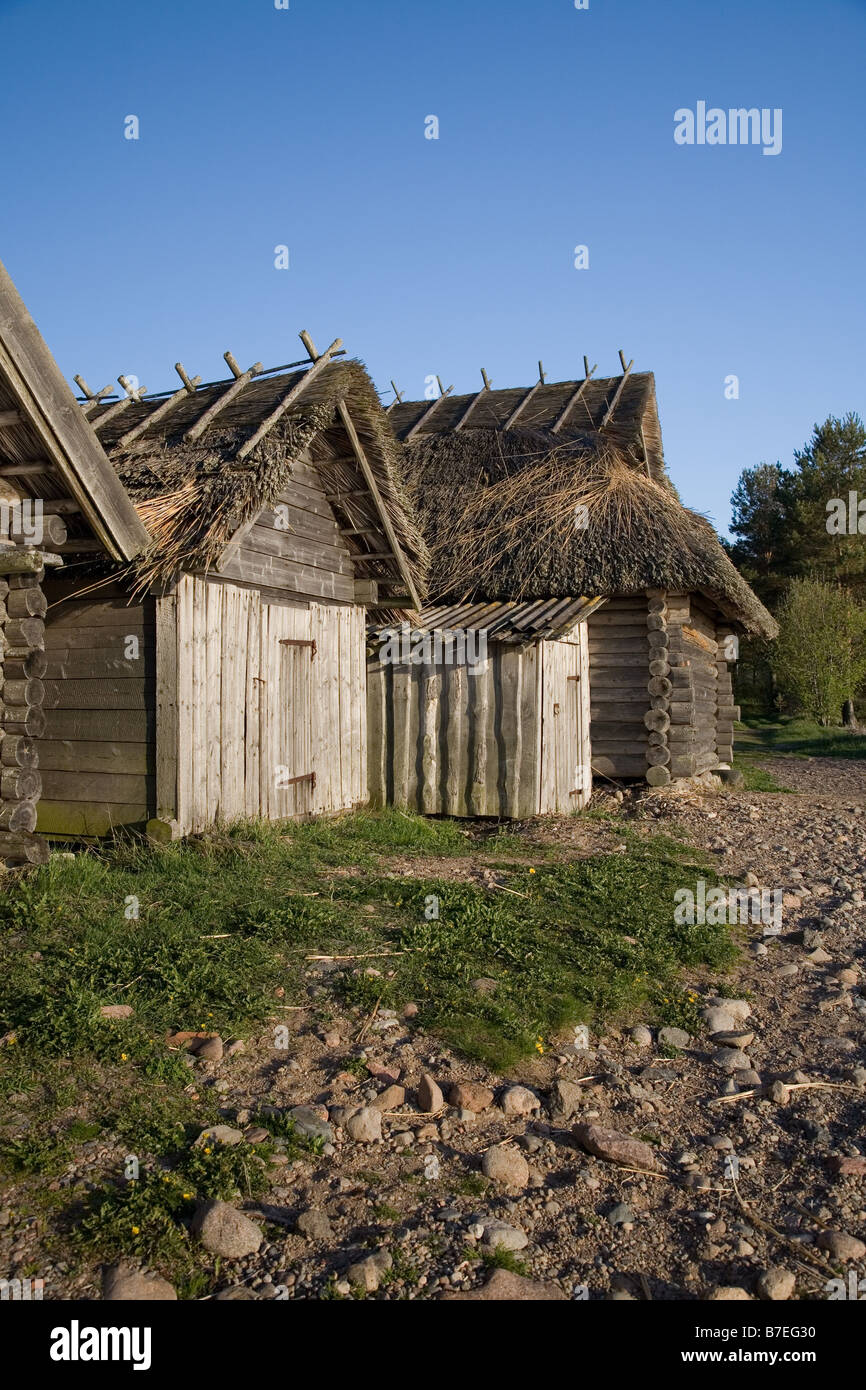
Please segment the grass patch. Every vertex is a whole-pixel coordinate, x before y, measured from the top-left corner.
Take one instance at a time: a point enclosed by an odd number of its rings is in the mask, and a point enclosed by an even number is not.
[[[790,793],[791,789],[779,783],[777,779],[759,765],[756,760],[757,755],[735,752],[733,766],[743,774],[745,791],[781,793]]]
[[[241,1145],[230,1147],[217,1144],[186,1150],[170,1170],[158,1165],[142,1171],[140,1177],[120,1185],[109,1183],[89,1194],[82,1209],[76,1210],[70,1237],[73,1248],[95,1260],[109,1262],[126,1256],[142,1260],[174,1282],[188,1298],[209,1287],[212,1278],[202,1268],[201,1256],[187,1230],[198,1202],[213,1198],[228,1201],[259,1197],[268,1189],[267,1161],[273,1150],[269,1145]]]
[[[492,1251],[483,1251],[481,1257],[485,1266],[490,1269],[503,1269],[518,1275],[524,1276],[528,1275],[528,1267],[524,1261],[520,1260],[514,1252],[498,1244]]]
[[[218,1096],[185,1094],[197,1075],[164,1041],[167,1031],[208,1029],[228,1038],[285,1018],[280,1006],[309,1001],[308,954],[352,956],[328,977],[347,1004],[368,1014],[376,1004],[419,1003],[418,1024],[461,1052],[502,1071],[548,1047],[550,1037],[568,1024],[637,1017],[697,1030],[695,1001],[677,981],[682,967],[724,971],[736,953],[726,928],[674,924],[674,891],[714,874],[693,852],[663,836],[648,838],[620,830],[625,852],[563,862],[558,849],[527,843],[510,829],[474,838],[457,824],[391,811],[288,826],[241,824],[182,844],[152,845],[124,837],[20,877],[0,900],[0,1036],[12,1035],[0,1052],[0,1164],[17,1183],[32,1183],[36,1202],[42,1177],[61,1174],[97,1136],[139,1159],[141,1176],[135,1183],[109,1173],[95,1192],[68,1191],[66,1241],[86,1258],[104,1260],[133,1255],[158,1268],[191,1296],[201,1289],[201,1252],[193,1249],[186,1228],[197,1199],[263,1193],[274,1144],[291,1158],[318,1153],[322,1144],[303,1139],[280,1111],[255,1116],[273,1138],[267,1145],[193,1150],[194,1135],[220,1119]],[[506,891],[489,891],[478,882],[395,876],[387,871],[395,854],[433,859],[472,855],[479,864],[493,858]],[[479,1173],[460,1178],[458,1191],[480,1197],[488,1185]],[[104,1019],[99,1010],[106,1004],[129,1004],[133,1015],[127,1020]],[[492,995],[472,988],[482,975],[497,981]],[[346,1070],[363,1077],[361,1058],[346,1058]],[[374,1188],[382,1175],[361,1175]]]
[[[545,1040],[567,1024],[601,1021],[658,1005],[658,986],[671,986],[680,966],[726,966],[734,953],[729,937],[719,928],[673,924],[674,891],[695,876],[713,877],[686,849],[665,837],[626,836],[629,852],[576,861],[507,865],[508,892],[489,892],[477,882],[379,877],[376,849],[465,854],[467,841],[455,824],[391,812],[280,828],[241,826],[203,840],[155,848],[127,841],[50,865],[24,879],[0,905],[0,1028],[14,1032],[18,1050],[44,1058],[84,1056],[172,1087],[190,1080],[183,1058],[164,1047],[164,1033],[177,1028],[243,1033],[274,1014],[274,990],[281,985],[286,1003],[306,998],[305,956],[315,951],[368,958],[334,976],[346,1002],[365,1011],[414,999],[421,1005],[421,1023],[467,1054],[502,1070],[546,1046]],[[133,1018],[122,1022],[100,1018],[100,1005],[121,1002],[132,1005]],[[330,874],[335,865],[367,859],[371,867],[350,876]],[[471,986],[480,975],[497,980],[495,993],[482,996]],[[123,911],[133,896],[140,916],[128,921]],[[428,917],[431,898],[438,903],[438,916]]]
[[[783,756],[812,757],[830,757],[850,759],[866,759],[866,733],[853,732],[841,726],[822,727],[813,721],[800,717],[785,717],[777,719],[755,717],[747,720],[737,729],[735,739],[737,750],[742,753],[761,751]]]

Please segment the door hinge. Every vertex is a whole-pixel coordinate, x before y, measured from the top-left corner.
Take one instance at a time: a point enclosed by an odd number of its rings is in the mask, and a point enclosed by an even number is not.
[[[317,643],[315,639],[296,639],[280,639],[280,645],[299,647],[306,647],[310,648],[311,659],[315,658],[317,651]]]
[[[311,788],[315,789],[316,783],[316,772],[314,771],[309,773],[287,778],[278,783],[277,790],[285,789],[286,787],[308,781],[310,782]]]

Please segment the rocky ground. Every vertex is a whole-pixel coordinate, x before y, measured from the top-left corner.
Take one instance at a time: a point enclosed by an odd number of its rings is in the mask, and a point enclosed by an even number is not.
[[[275,1049],[274,1026],[239,1047],[212,1044],[210,1057],[191,1058],[191,1094],[217,1091],[225,1128],[202,1142],[242,1144],[263,1136],[249,1127],[265,1106],[292,1111],[300,1133],[318,1137],[323,1152],[293,1159],[278,1143],[265,1200],[212,1205],[197,1214],[195,1229],[206,1252],[221,1257],[222,1299],[370,1298],[807,1299],[846,1297],[866,1273],[866,989],[864,985],[866,764],[768,757],[760,762],[791,794],[721,791],[717,783],[683,792],[600,793],[639,830],[667,832],[709,851],[721,877],[785,894],[781,934],[766,934],[760,921],[743,929],[745,951],[721,998],[700,977],[683,983],[700,995],[703,1030],[697,1035],[638,1026],[600,1036],[567,1036],[511,1076],[497,1076],[448,1052],[413,1026],[411,1004],[401,1017],[385,1009],[366,1017],[340,1007],[330,985],[340,969],[375,969],[387,962],[309,961],[309,1007],[285,1009],[288,1047]],[[46,1297],[172,1297],[170,1286],[125,1269],[76,1275],[47,1263]],[[39,1222],[17,1222],[12,1192],[0,1217],[0,1269],[46,1271]],[[617,844],[605,825],[579,818],[524,826],[519,833],[594,853]],[[90,1145],[93,1169],[120,1163],[121,1151],[99,1140]],[[395,866],[395,872],[429,874],[432,865],[416,861]],[[467,872],[466,865],[442,861],[436,873]],[[477,989],[496,989],[496,980],[478,980]]]

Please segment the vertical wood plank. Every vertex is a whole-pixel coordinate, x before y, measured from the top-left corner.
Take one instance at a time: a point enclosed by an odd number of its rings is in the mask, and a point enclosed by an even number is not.
[[[179,581],[176,598],[177,611],[178,729],[177,753],[178,763],[178,821],[181,835],[190,834],[193,824],[194,793],[193,788],[193,708],[194,690],[193,667],[193,599],[194,581],[184,574]]]
[[[337,755],[340,763],[340,808],[350,808],[353,801],[353,769],[354,757],[352,737],[353,728],[352,643],[352,629],[353,609],[346,607],[339,610],[339,642],[337,652],[337,675],[339,710],[339,731]]]
[[[242,738],[242,723],[245,694],[246,642],[245,603],[246,594],[234,586],[224,586],[220,650],[221,672],[220,713],[220,777],[222,816],[228,822],[243,815],[244,807],[242,768],[243,757]]]
[[[178,655],[178,622],[177,597],[173,594],[155,599],[156,640],[156,818],[171,826],[173,833],[180,834],[178,774],[179,724]]]
[[[262,815],[260,775],[260,724],[261,678],[261,599],[258,591],[247,591],[246,667],[245,716],[243,741],[244,761],[244,799],[246,815],[251,818]]]
[[[366,767],[367,739],[366,641],[366,610],[357,606],[352,611],[350,646],[351,650],[351,689],[352,711],[351,725],[352,769],[351,801],[354,806],[368,800]]]
[[[468,683],[470,679],[465,662],[445,667],[447,686],[447,771],[445,781],[445,804],[443,809],[450,815],[464,816],[469,812],[466,792],[469,774],[468,749]]]
[[[205,579],[206,713],[207,799],[205,811],[205,826],[224,819],[221,783],[221,762],[222,652],[222,632],[224,596],[223,586]]]
[[[579,700],[580,723],[579,728],[579,743],[583,793],[583,805],[589,804],[592,796],[592,765],[590,727],[590,706],[591,690],[589,656],[588,624],[584,621],[579,624],[575,634],[578,640]]]
[[[318,647],[306,701],[306,720],[310,728],[311,756],[311,770],[316,770],[315,808],[324,813],[331,809],[331,754],[332,730],[330,722],[330,636],[327,624],[327,607],[315,603],[311,608],[311,634]]]
[[[380,662],[375,660],[366,665],[366,696],[368,760],[367,769],[367,793],[371,806],[378,809],[387,804],[388,794],[387,765],[393,750],[388,741],[387,705],[391,697],[387,677],[387,668]]]
[[[270,819],[272,814],[274,770],[273,765],[273,740],[271,732],[270,712],[272,701],[270,686],[273,674],[269,661],[269,630],[272,605],[262,604],[259,629],[260,653],[259,744],[259,791],[260,813],[264,819]]]
[[[207,744],[207,633],[206,610],[206,580],[195,578],[193,582],[193,830],[197,833],[206,828],[208,815],[207,788],[208,749]]]
[[[411,709],[411,666],[401,664],[392,666],[390,696],[393,708],[394,805],[409,807],[410,767],[414,742],[412,734]]]
[[[440,810],[438,749],[439,745],[440,697],[443,677],[439,672],[449,668],[431,666],[421,668],[422,694],[420,702],[421,732],[421,765],[422,769],[421,796],[421,808],[425,814],[434,814]]]
[[[519,816],[523,746],[522,705],[523,649],[503,644],[501,663],[501,722],[503,774],[504,781],[502,814],[514,817]]]
[[[472,768],[470,802],[472,814],[482,816],[496,813],[495,805],[488,807],[487,796],[488,752],[490,698],[493,679],[494,663],[492,656],[488,656],[488,660],[469,677],[469,686],[472,720]]]

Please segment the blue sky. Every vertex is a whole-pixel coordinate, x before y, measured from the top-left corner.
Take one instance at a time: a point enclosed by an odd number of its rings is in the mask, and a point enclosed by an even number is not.
[[[95,388],[130,372],[152,391],[175,387],[174,361],[209,381],[227,375],[222,351],[270,366],[299,358],[298,330],[307,328],[321,347],[339,335],[385,390],[391,377],[413,398],[433,372],[462,392],[477,388],[483,365],[496,386],[531,384],[540,356],[551,380],[581,375],[583,353],[612,375],[619,347],[656,376],[668,464],[685,500],[726,527],[732,488],[743,466],[790,456],[827,412],[864,411],[864,181],[866,0],[593,0],[580,12],[571,0],[301,0],[277,11],[272,0],[154,0],[122,7],[104,0],[0,0],[2,183],[0,190],[0,253],[67,376],[80,371]],[[753,146],[677,146],[673,112],[703,100],[711,106],[783,109],[783,149],[776,158]],[[274,269],[274,247],[289,246],[290,270]],[[575,245],[589,246],[589,270],[574,269]],[[140,139],[124,139],[126,116],[139,117]],[[724,398],[727,375],[739,376],[740,399]],[[428,115],[440,119],[440,139],[423,136]]]

